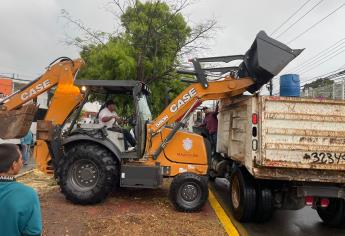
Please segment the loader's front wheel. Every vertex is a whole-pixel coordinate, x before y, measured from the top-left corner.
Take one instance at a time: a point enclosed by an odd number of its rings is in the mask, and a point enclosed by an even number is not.
[[[169,193],[169,197],[171,201],[177,210],[186,212],[190,212],[199,211],[204,205],[208,198],[208,188],[207,181],[206,177],[201,176],[193,173],[183,173],[174,177],[174,178],[171,184]]]
[[[60,185],[62,192],[68,200],[78,204],[94,204],[103,201],[114,188],[119,180],[118,175],[118,166],[111,153],[105,148],[97,144],[88,142],[86,143],[79,143],[73,146],[67,151],[65,160],[62,167],[62,173],[60,179]]]

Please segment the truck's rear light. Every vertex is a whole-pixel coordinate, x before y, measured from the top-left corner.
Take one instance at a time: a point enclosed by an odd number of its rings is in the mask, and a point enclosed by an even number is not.
[[[330,202],[328,198],[322,198],[320,201],[320,206],[324,208],[328,207]]]
[[[253,137],[257,137],[257,127],[253,127],[252,130],[252,135]]]
[[[253,141],[252,139],[252,150],[255,151],[257,150],[258,146],[258,142],[255,138]]]
[[[313,204],[314,199],[313,198],[312,196],[306,196],[305,199],[305,204],[308,206],[312,206]]]
[[[255,113],[253,113],[252,116],[252,124],[256,125],[258,122],[258,115]]]

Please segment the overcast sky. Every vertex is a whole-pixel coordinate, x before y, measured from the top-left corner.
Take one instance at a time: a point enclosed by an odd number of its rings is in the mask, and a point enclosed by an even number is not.
[[[61,10],[65,9],[75,18],[82,20],[88,27],[108,32],[116,31],[116,20],[110,12],[106,10],[109,0],[1,0],[0,11],[0,27],[1,31],[0,44],[0,74],[9,73],[15,73],[25,79],[32,79],[43,72],[45,67],[55,58],[61,56],[78,57],[79,48],[65,45],[66,35],[75,36],[77,32],[61,18]],[[196,52],[194,56],[215,56],[220,55],[243,54],[248,49],[259,30],[264,30],[269,34],[297,10],[307,0],[243,0],[239,1],[231,0],[199,0],[183,12],[191,25],[213,17],[217,20],[219,29],[214,33],[214,38],[207,43],[211,50]],[[306,48],[299,58],[289,65],[283,72],[294,72],[293,68],[345,37],[345,29],[343,25],[345,21],[345,5],[300,37],[288,45],[293,48]],[[273,36],[277,36],[304,14],[314,7],[308,14],[279,38],[282,42],[286,43],[345,3],[345,0],[310,0],[303,9]],[[302,80],[306,80],[345,66],[345,53],[339,45],[338,55],[331,59],[324,58],[325,63],[319,65],[312,69],[317,63],[300,71]]]

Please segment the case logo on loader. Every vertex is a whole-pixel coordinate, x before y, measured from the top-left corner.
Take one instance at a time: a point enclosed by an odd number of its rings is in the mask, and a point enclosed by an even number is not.
[[[175,112],[182,106],[187,102],[193,97],[196,95],[196,91],[195,88],[191,88],[188,92],[189,93],[184,94],[181,99],[178,100],[177,103],[172,104],[170,107],[170,111],[174,113]]]
[[[188,151],[192,149],[193,143],[191,139],[189,138],[187,138],[182,141],[183,143],[183,147],[185,151]]]
[[[155,126],[158,128],[167,120],[168,120],[168,115],[165,115]]]
[[[21,99],[24,101],[41,91],[46,88],[50,85],[50,81],[48,79],[44,81],[43,82],[38,84],[33,88],[31,88],[27,91],[22,93],[21,95]]]

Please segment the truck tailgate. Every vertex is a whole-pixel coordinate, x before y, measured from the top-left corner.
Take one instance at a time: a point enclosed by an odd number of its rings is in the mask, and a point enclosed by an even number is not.
[[[283,167],[288,168],[334,170],[345,170],[345,101],[337,100],[325,100],[287,97],[275,97],[263,96],[259,98],[259,114],[261,123],[260,132],[261,136],[259,142],[261,143],[260,148],[260,165],[268,167]]]

